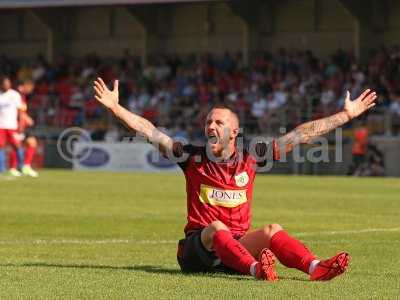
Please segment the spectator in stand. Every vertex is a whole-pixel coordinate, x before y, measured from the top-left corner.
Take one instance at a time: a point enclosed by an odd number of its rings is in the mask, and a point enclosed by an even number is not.
[[[364,125],[360,124],[358,124],[354,131],[354,139],[352,148],[353,164],[350,169],[349,172],[350,175],[358,174],[366,161],[366,157],[368,144],[368,138],[369,134],[368,130]]]
[[[252,104],[251,110],[251,114],[256,123],[257,127],[258,130],[262,132],[264,127],[263,119],[264,119],[267,107],[267,102],[264,98],[259,95],[257,95],[256,100]]]
[[[190,126],[201,112],[201,108],[228,102],[238,110],[240,118],[249,113],[254,119],[242,124],[256,133],[270,133],[271,126],[263,126],[266,117],[270,121],[275,118],[280,121],[286,116],[285,112],[290,111],[290,124],[297,124],[310,117],[323,117],[343,107],[343,96],[346,90],[350,90],[352,94],[359,94],[367,85],[377,90],[378,94],[383,96],[380,106],[396,115],[397,102],[392,99],[393,91],[400,89],[400,54],[399,47],[382,47],[375,52],[367,63],[359,66],[352,55],[342,50],[337,51],[326,61],[318,58],[310,51],[302,51],[281,49],[275,53],[266,52],[257,54],[250,66],[244,68],[242,54],[233,55],[227,52],[222,55],[211,54],[179,56],[153,56],[147,65],[142,66],[139,59],[126,51],[120,60],[101,60],[96,53],[91,53],[80,59],[63,58],[53,65],[48,64],[42,56],[38,56],[35,60],[19,67],[18,63],[4,56],[0,58],[0,68],[13,74],[18,78],[32,77],[37,85],[30,105],[34,109],[33,117],[38,125],[65,127],[82,124],[91,124],[106,121],[106,111],[94,103],[90,83],[95,75],[100,75],[108,82],[116,77],[120,78],[121,101],[128,107],[140,115],[146,114],[156,123],[169,124],[172,128],[179,125]],[[377,124],[382,124],[382,118],[375,112],[371,112],[369,119]],[[262,94],[265,103],[259,99]]]
[[[391,115],[392,123],[392,134],[395,135],[400,135],[400,90],[397,91],[391,94],[391,103],[389,109]]]

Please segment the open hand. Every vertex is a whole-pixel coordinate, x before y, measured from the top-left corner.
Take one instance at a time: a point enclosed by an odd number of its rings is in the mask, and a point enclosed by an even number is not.
[[[115,80],[113,90],[109,90],[104,81],[99,77],[94,81],[95,99],[98,101],[108,108],[111,109],[115,108],[118,104],[119,99],[118,84],[119,84],[118,80]]]
[[[351,101],[349,92],[348,90],[346,96],[345,100],[344,111],[346,112],[350,119],[356,118],[357,117],[366,111],[370,109],[376,105],[375,101],[376,101],[377,97],[376,93],[370,90],[370,89],[366,89],[357,99]]]

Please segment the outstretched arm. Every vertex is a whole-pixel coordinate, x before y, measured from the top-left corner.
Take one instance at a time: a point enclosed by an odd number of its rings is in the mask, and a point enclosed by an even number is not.
[[[95,98],[107,108],[130,129],[142,134],[150,143],[159,148],[159,150],[165,154],[170,153],[172,150],[173,140],[168,136],[159,130],[150,122],[146,119],[131,112],[119,105],[118,80],[114,80],[114,86],[113,90],[109,90],[104,82],[101,78],[97,78],[94,82]]]
[[[285,153],[291,151],[296,144],[310,143],[313,139],[339,127],[348,122],[352,119],[357,117],[366,111],[375,106],[375,101],[377,97],[375,92],[371,92],[371,90],[367,89],[354,101],[350,100],[350,94],[348,91],[345,102],[344,110],[331,116],[313,121],[307,122],[298,126],[294,130],[283,136],[276,141],[281,149],[285,149]]]

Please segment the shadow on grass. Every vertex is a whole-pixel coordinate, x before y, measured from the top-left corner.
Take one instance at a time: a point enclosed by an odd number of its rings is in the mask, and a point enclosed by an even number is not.
[[[41,268],[45,267],[52,268],[60,268],[83,269],[113,270],[141,271],[149,273],[158,274],[179,275],[186,276],[207,277],[222,278],[240,280],[254,280],[254,278],[249,276],[245,276],[237,274],[231,274],[219,272],[213,273],[183,273],[178,269],[171,269],[160,266],[152,265],[123,266],[98,265],[80,264],[60,264],[41,262],[35,262],[33,263],[28,263],[14,264],[12,263],[0,264],[0,267],[36,267]],[[303,278],[293,277],[280,277],[281,280],[304,281],[309,281]]]
[[[60,264],[40,262],[36,262],[34,263],[28,263],[14,264],[10,263],[6,264],[1,264],[0,266],[5,267],[38,267],[61,268],[65,268],[88,269],[92,269],[113,270],[144,271],[149,273],[174,274],[181,274],[181,271],[177,269],[168,269],[161,266],[146,265],[130,266],[120,266],[100,265],[78,264]]]
[[[310,280],[305,278],[297,277],[292,276],[292,277],[279,276],[279,280],[288,281],[299,281],[310,282]]]

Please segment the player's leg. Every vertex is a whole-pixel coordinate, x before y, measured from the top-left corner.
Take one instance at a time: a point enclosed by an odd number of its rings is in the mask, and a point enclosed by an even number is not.
[[[9,168],[12,169],[16,169],[18,164],[18,162],[16,150],[15,148],[11,148],[8,153],[8,158]]]
[[[33,169],[31,165],[36,151],[37,145],[37,141],[36,137],[32,136],[28,136],[25,140],[25,155],[24,164],[22,169],[22,173],[27,176],[36,177],[38,177],[38,173]]]
[[[14,144],[16,143],[12,140],[13,141],[8,141],[12,144],[10,145],[14,145],[9,152],[8,157],[9,167],[10,169],[14,169],[21,170],[22,168],[22,161],[19,161],[18,159],[18,155],[17,150]],[[13,139],[17,140],[20,145],[22,144],[23,139],[23,135],[19,133],[14,133],[13,135]]]
[[[11,145],[12,149],[11,151],[15,151],[16,156],[17,160],[13,160],[13,159],[9,162],[10,166],[9,172],[11,176],[19,177],[22,175],[20,171],[19,173],[18,167],[18,163],[21,163],[23,160],[23,150],[21,146],[21,142],[18,136],[18,133],[14,130],[6,130],[6,138],[7,142]]]
[[[243,274],[252,275],[259,278],[263,278],[267,280],[276,280],[276,278],[272,276],[267,276],[273,274],[265,274],[262,269],[261,265],[241,243],[236,239],[234,237],[226,225],[219,221],[214,221],[201,232],[201,240],[202,244],[209,252],[214,251],[224,265]]]
[[[262,228],[248,232],[239,240],[254,257],[259,257],[261,251],[265,248],[270,248],[270,241],[273,235],[278,232],[282,230],[282,227],[278,224],[270,224],[266,225]]]
[[[2,129],[0,129],[0,173],[5,171],[6,168],[5,163],[5,148],[6,142],[5,131]]]
[[[4,172],[5,170],[5,152],[4,148],[0,148],[0,173]]]
[[[18,157],[22,157],[20,156],[24,154],[21,154],[22,149],[20,147],[16,148],[17,147],[12,147],[11,151],[10,149],[10,153],[9,160],[10,158],[9,165],[9,174],[15,177],[19,177],[23,175],[22,174],[18,169],[18,161],[19,161]]]
[[[288,267],[298,269],[308,274],[311,262],[315,259],[315,256],[299,241],[288,235],[279,224],[269,224],[258,230],[250,232],[243,237],[240,241],[253,255],[258,256],[263,248],[269,248],[275,255],[282,264]]]
[[[295,268],[310,275],[310,280],[328,280],[343,273],[349,262],[349,256],[345,253],[340,253],[330,259],[320,262],[310,250],[302,243],[298,240],[292,237],[278,224],[269,224],[258,230],[253,231],[245,235],[240,241],[252,255],[258,255],[265,248],[269,248],[275,255],[282,264],[290,268]]]

